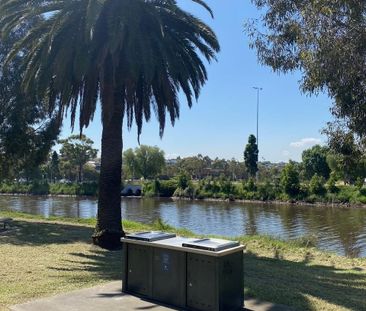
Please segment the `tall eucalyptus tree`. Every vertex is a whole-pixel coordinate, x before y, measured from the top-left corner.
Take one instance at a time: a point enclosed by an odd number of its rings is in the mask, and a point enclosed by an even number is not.
[[[365,69],[366,51],[366,2],[350,0],[316,0],[312,1],[294,0],[251,0],[261,10],[262,14],[259,20],[248,22],[246,28],[251,40],[251,47],[256,49],[260,63],[270,66],[275,72],[288,72],[300,70],[302,75],[301,86],[302,90],[309,93],[327,92],[334,101],[332,112],[335,117],[344,123],[346,127],[359,136],[366,137],[366,73]]]
[[[196,17],[180,8],[174,0],[0,0],[0,30],[3,37],[18,26],[18,22],[36,17],[40,18],[23,39],[14,45],[7,59],[10,60],[25,48],[29,51],[24,59],[24,72],[23,87],[26,92],[34,91],[41,98],[46,98],[49,112],[59,109],[65,113],[70,110],[73,128],[78,111],[80,130],[88,126],[93,117],[100,98],[103,126],[97,224],[93,237],[94,243],[112,250],[120,245],[119,240],[122,234],[120,198],[122,153],[122,124],[125,119],[129,129],[135,121],[139,136],[144,120],[149,121],[153,109],[160,125],[160,135],[163,135],[167,113],[173,126],[179,115],[178,92],[182,90],[190,107],[194,97],[198,98],[201,88],[207,80],[207,73],[202,57],[211,62],[219,50],[219,44],[213,30]],[[210,8],[201,0],[191,0],[205,7],[212,15]]]

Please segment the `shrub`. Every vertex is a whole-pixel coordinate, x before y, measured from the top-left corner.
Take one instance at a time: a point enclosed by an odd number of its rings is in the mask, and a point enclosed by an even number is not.
[[[219,183],[220,191],[221,192],[226,193],[224,194],[229,194],[233,193],[234,189],[232,182],[224,177],[225,176],[220,176],[218,183]]]
[[[258,198],[259,199],[265,201],[269,200],[273,200],[277,197],[276,196],[275,190],[271,183],[268,182],[268,180],[266,183],[258,186],[257,194]]]
[[[79,195],[92,196],[96,196],[98,193],[98,183],[94,182],[85,183],[87,182],[80,184],[79,185],[79,189],[78,193]]]
[[[160,181],[156,179],[157,180],[145,182],[143,185],[142,190],[144,196],[148,197],[159,196],[160,194]]]
[[[340,190],[339,189],[336,185],[336,182],[337,180],[335,175],[333,172],[331,173],[326,185],[328,192],[332,193],[336,193]]]
[[[280,183],[283,190],[288,196],[292,197],[296,197],[299,193],[300,189],[299,174],[294,162],[290,161],[285,167],[281,173],[281,176]]]
[[[299,199],[303,200],[307,200],[307,199],[310,194],[309,185],[305,184],[300,184],[300,188],[298,196]]]
[[[360,195],[362,196],[366,196],[366,188],[361,188],[359,191]]]
[[[189,184],[185,189],[178,187],[175,191],[173,195],[174,197],[187,198],[191,198],[191,199],[195,198],[196,194],[196,190],[192,184]],[[202,196],[199,198],[203,198]]]
[[[172,197],[175,191],[178,188],[178,184],[177,180],[171,179],[172,180],[161,181],[160,184],[160,196],[163,197]]]
[[[49,194],[56,195],[75,195],[96,196],[98,193],[98,184],[95,182],[86,182],[81,184],[75,183],[60,183],[50,184],[49,187]]]
[[[194,185],[190,185],[184,189],[184,197],[193,199],[194,197],[195,199],[195,195],[196,191],[194,187],[192,186]]]
[[[173,197],[177,197],[181,198],[185,196],[184,191],[185,190],[179,187],[175,190],[175,191],[173,195]]]
[[[185,189],[187,186],[188,188],[188,186],[190,179],[186,173],[181,172],[176,178],[177,180],[177,187],[182,188],[180,189]]]
[[[49,194],[49,188],[50,188],[48,183],[46,182],[40,182],[36,181],[32,183],[29,191],[30,191],[31,194],[38,195],[44,195]]]
[[[351,201],[351,199],[357,196],[357,190],[355,187],[349,186],[344,186],[340,187],[340,191],[337,194],[336,198],[339,202],[343,203],[347,203]]]
[[[324,186],[325,181],[323,177],[321,177],[316,174],[314,174],[310,181],[309,188],[311,194],[319,195],[320,196],[324,196],[326,192],[326,188]]]
[[[305,197],[304,198],[305,202],[310,203],[314,203],[318,201],[318,197],[314,194],[310,194],[312,195],[309,195]]]
[[[359,190],[361,190],[364,184],[364,179],[360,177],[359,176],[356,180],[355,185]]]
[[[257,187],[253,178],[249,178],[249,180],[247,182],[243,183],[243,189],[250,192],[254,192],[257,191]]]
[[[31,185],[32,184],[14,183],[16,184],[10,183],[4,183],[0,184],[0,193],[9,193],[22,194],[26,194],[30,193]]]

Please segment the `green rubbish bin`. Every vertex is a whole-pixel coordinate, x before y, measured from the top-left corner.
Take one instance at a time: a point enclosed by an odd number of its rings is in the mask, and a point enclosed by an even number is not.
[[[123,261],[124,265],[123,270],[123,291],[138,294],[152,298],[153,279],[152,276],[152,266],[153,254],[155,249],[151,247],[149,243],[174,237],[177,235],[161,232],[139,232],[141,233],[131,234],[126,236],[126,239],[122,239],[122,242],[129,241],[132,243],[123,243]]]
[[[187,300],[186,304],[188,309],[210,311],[229,311],[242,309],[244,301],[243,255],[243,247],[237,242],[215,239],[204,239],[182,244],[187,247],[197,251],[195,252],[187,251]],[[201,249],[203,252],[196,252]]]
[[[123,245],[123,291],[129,293],[136,294],[171,305],[190,310],[225,311],[237,310],[243,307],[243,294],[244,290],[243,277],[243,247],[237,242],[218,239],[197,239],[178,237],[174,235],[167,235],[161,232],[147,232],[122,238]],[[147,238],[151,235],[157,238],[153,240]]]

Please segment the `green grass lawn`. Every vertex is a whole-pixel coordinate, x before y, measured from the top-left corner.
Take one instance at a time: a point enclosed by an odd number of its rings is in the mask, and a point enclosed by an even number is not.
[[[108,252],[90,244],[95,220],[77,220],[54,218],[48,220],[24,214],[0,212],[0,217],[11,217],[15,219],[12,231],[0,235],[0,310],[7,310],[8,306],[34,299],[115,280],[121,280],[121,251]],[[366,310],[366,259],[350,259],[308,248],[302,247],[297,243],[286,243],[266,237],[255,236],[238,238],[246,245],[244,282],[246,295],[268,301],[288,305],[300,310]],[[162,223],[157,223],[151,226],[125,221],[124,226],[127,231],[158,229],[174,231],[174,229]],[[177,230],[177,234],[192,235],[187,230]]]

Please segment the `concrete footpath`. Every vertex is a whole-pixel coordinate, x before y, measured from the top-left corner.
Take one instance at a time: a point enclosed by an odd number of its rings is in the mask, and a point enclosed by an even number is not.
[[[79,290],[55,296],[32,301],[24,304],[21,304],[10,307],[10,310],[15,311],[102,311],[147,310],[161,311],[181,310],[159,304],[126,294],[121,292],[121,282],[117,281],[91,288]],[[265,303],[254,300],[245,301],[245,310],[262,311],[291,311],[288,307],[269,303]]]

